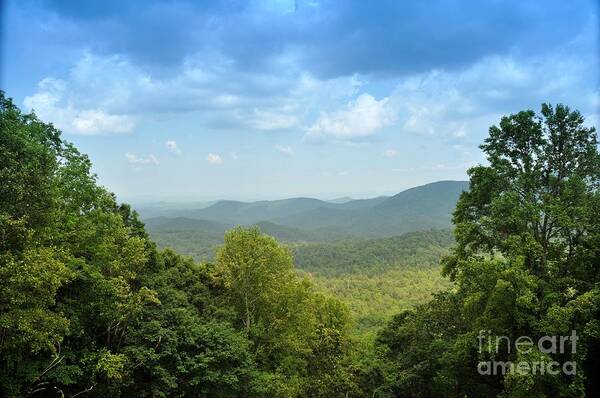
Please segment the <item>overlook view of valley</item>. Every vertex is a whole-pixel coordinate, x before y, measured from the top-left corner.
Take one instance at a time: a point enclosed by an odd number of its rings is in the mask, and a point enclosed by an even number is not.
[[[0,398],[600,398],[600,122],[600,3],[596,0],[460,0],[0,0]]]
[[[261,232],[272,236],[291,249],[296,267],[301,274],[308,273],[319,288],[342,298],[352,311],[359,331],[373,331],[392,315],[399,311],[427,301],[432,294],[449,285],[440,274],[439,259],[452,247],[451,215],[461,192],[468,189],[468,181],[441,181],[403,191],[391,197],[382,196],[369,199],[354,200],[350,198],[328,201],[309,198],[294,198],[281,200],[252,202],[220,201],[203,205],[158,203],[142,205],[136,207],[152,239],[162,248],[171,248],[179,253],[191,256],[197,261],[212,261],[226,231],[237,225],[257,226]]]

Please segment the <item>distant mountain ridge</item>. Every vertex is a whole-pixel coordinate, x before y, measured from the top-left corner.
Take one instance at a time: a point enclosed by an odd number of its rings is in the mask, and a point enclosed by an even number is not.
[[[452,212],[461,193],[468,188],[468,182],[460,181],[442,181],[408,189],[371,206],[360,207],[354,209],[349,206],[342,208],[322,207],[306,212],[272,220],[273,222],[284,225],[292,225],[299,228],[309,229],[334,228],[343,230],[347,233],[359,236],[379,237],[395,235],[413,231],[429,229],[442,229],[451,227],[451,218]]]
[[[428,229],[442,229],[451,227],[451,214],[462,191],[469,189],[467,181],[439,181],[403,191],[391,197],[384,196],[368,199],[351,200],[341,203],[334,203],[312,198],[294,198],[270,201],[244,202],[227,200],[217,202],[207,207],[196,209],[177,209],[166,212],[159,217],[144,219],[150,230],[201,230],[218,234],[234,225],[253,225],[257,224],[267,230],[275,231],[274,235],[286,236],[285,240],[311,240],[311,234],[318,234],[320,239],[328,235],[335,237],[347,236],[368,237],[381,237]]]

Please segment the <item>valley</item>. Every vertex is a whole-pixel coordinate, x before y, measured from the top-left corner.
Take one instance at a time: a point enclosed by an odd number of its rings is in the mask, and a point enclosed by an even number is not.
[[[272,236],[291,250],[298,273],[311,279],[319,289],[334,295],[348,305],[353,319],[353,329],[356,335],[371,339],[392,315],[430,300],[433,294],[449,286],[449,282],[441,276],[439,261],[454,243],[451,227],[451,213],[461,192],[469,186],[466,181],[442,181],[402,191],[395,196],[331,202],[308,198],[253,202],[220,201],[200,208],[168,207],[138,208],[150,235],[160,248],[169,248],[202,262],[214,261],[216,251],[223,242],[224,233],[237,225],[257,226],[262,233]]]

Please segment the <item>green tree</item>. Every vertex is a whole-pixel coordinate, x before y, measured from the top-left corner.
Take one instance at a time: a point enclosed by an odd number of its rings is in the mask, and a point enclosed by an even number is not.
[[[58,132],[51,126],[41,122],[33,115],[24,115],[0,91],[0,278],[2,282],[0,288],[0,391],[12,396],[24,395],[47,367],[58,359],[59,347],[69,326],[69,320],[56,307],[56,292],[75,275],[68,266],[70,255],[51,243],[51,233],[56,223],[57,200],[54,174],[59,166],[58,159],[63,149]]]
[[[346,361],[349,350],[348,329],[349,317],[347,308],[338,301],[315,292],[311,282],[294,274],[292,258],[288,249],[278,244],[276,240],[260,233],[258,227],[248,228],[236,228],[225,234],[225,242],[218,252],[216,264],[216,280],[224,286],[226,296],[237,311],[239,323],[253,344],[252,350],[258,367],[258,376],[252,383],[250,390],[258,396],[328,396],[326,392],[350,394],[358,391]]]
[[[540,116],[529,110],[502,118],[499,125],[491,127],[489,136],[481,147],[490,164],[469,169],[470,189],[462,194],[454,213],[456,248],[443,259],[444,271],[455,283],[456,287],[415,312],[400,316],[381,334],[379,342],[384,360],[382,373],[386,379],[380,391],[393,395],[442,396],[451,390],[453,396],[481,396],[526,397],[594,395],[599,390],[593,375],[599,370],[589,356],[598,353],[600,332],[599,313],[599,223],[596,215],[600,207],[600,160],[594,128],[585,127],[582,115],[562,105],[552,106],[543,104]],[[503,342],[498,350],[477,346],[477,335],[481,329],[494,336],[508,336],[513,343],[519,336],[529,336],[535,340],[545,335],[568,334],[575,328],[580,337],[576,353],[549,355],[535,348],[527,355],[511,350]],[[476,372],[478,361],[489,359],[527,363],[574,360],[579,364],[576,376],[510,372],[497,376],[481,375]]]

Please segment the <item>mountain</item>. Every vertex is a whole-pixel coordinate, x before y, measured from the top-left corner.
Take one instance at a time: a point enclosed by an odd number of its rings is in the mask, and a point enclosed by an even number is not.
[[[335,205],[318,199],[308,198],[292,198],[280,200],[268,201],[246,202],[227,200],[220,201],[208,207],[199,209],[188,210],[177,214],[180,216],[226,223],[247,225],[263,221],[270,221],[276,218],[294,215],[321,207]]]
[[[329,203],[340,204],[345,203],[354,200],[353,198],[349,197],[338,197],[340,198],[329,199],[331,200],[327,200],[325,201]]]
[[[354,200],[349,198],[345,201],[341,198],[335,202],[303,197],[269,201],[246,202],[229,200],[222,200],[206,205],[184,207],[180,205],[166,205],[150,207],[143,207],[137,210],[144,220],[161,217],[176,218],[183,218],[213,221],[220,223],[248,225],[297,215],[314,210],[322,208],[340,209],[341,210],[366,208],[376,206],[390,197],[380,196],[375,198]]]
[[[275,223],[307,229],[332,228],[343,231],[351,235],[376,237],[396,235],[408,232],[429,229],[442,229],[451,227],[451,214],[462,191],[468,189],[468,182],[460,181],[441,181],[409,189],[391,197],[386,198],[379,203],[372,206],[354,208],[334,207],[322,207],[298,214],[274,219]]]
[[[248,225],[263,221],[268,221],[274,218],[288,216],[311,210],[325,206],[335,206],[335,204],[329,203],[318,199],[306,198],[290,198],[292,199],[272,200],[264,200],[256,202],[243,202],[232,200],[222,200],[205,207],[173,208],[166,208],[162,211],[155,209],[142,209],[140,212],[142,219],[153,218],[158,216],[174,218],[179,217],[201,220],[214,221],[219,223]]]
[[[208,207],[217,202],[211,201],[203,202],[199,201],[187,202],[175,202],[161,201],[159,202],[148,202],[137,204],[133,202],[134,207],[142,219],[156,218],[161,216],[174,217],[184,216],[189,209],[199,209]]]
[[[224,232],[236,225],[258,225],[262,232],[295,246],[305,244],[324,244],[298,250],[299,266],[312,269],[311,261],[304,263],[302,259],[304,253],[320,253],[319,255],[307,254],[305,258],[312,257],[318,259],[318,264],[341,264],[338,268],[347,269],[353,265],[339,253],[351,253],[353,258],[360,258],[361,263],[371,262],[379,263],[371,249],[383,245],[374,241],[364,245],[357,243],[362,240],[392,237],[410,232],[434,229],[446,229],[451,227],[451,215],[460,194],[464,190],[468,189],[468,183],[461,181],[440,181],[400,192],[394,196],[357,200],[336,204],[309,198],[296,198],[281,200],[252,202],[220,201],[202,209],[177,209],[176,216],[160,216],[144,220],[147,230],[160,247],[170,247],[204,261],[212,259],[217,246],[223,243]],[[354,242],[350,246],[340,243],[340,247],[326,246],[327,242],[350,241]],[[384,241],[383,246],[390,247],[399,246],[395,240]],[[404,239],[410,239],[408,234]]]
[[[356,209],[372,207],[377,205],[383,202],[389,198],[388,196],[380,196],[375,198],[363,199],[358,199],[345,202],[337,204],[338,205],[333,208],[338,209]]]
[[[185,231],[196,230],[219,234],[235,225],[252,225],[257,224],[263,228],[265,232],[286,241],[301,241],[330,240],[351,237],[381,237],[397,235],[408,232],[429,229],[442,229],[451,227],[451,215],[460,194],[464,190],[468,189],[468,183],[463,181],[441,181],[405,190],[391,197],[384,196],[368,199],[351,200],[343,203],[333,203],[311,198],[294,198],[270,201],[245,202],[226,200],[217,202],[207,207],[194,209],[179,209],[175,212],[168,213],[169,217],[162,216],[145,220],[150,231]]]

